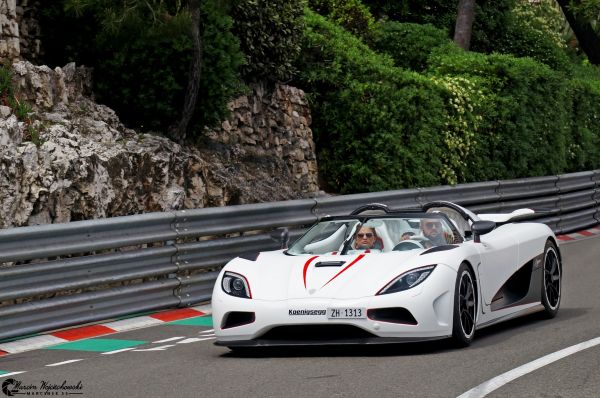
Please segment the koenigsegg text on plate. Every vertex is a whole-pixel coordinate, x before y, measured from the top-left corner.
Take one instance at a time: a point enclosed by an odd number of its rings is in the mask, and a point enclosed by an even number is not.
[[[218,344],[232,348],[269,345],[383,343],[451,338],[460,345],[469,345],[478,329],[508,319],[535,311],[542,311],[549,317],[554,317],[560,307],[562,271],[561,255],[553,232],[544,224],[527,221],[536,218],[532,209],[519,209],[507,214],[476,214],[456,204],[441,201],[429,203],[418,209],[392,210],[381,204],[366,205],[345,216],[323,217],[288,249],[265,252],[233,259],[221,271],[214,288],[212,302],[214,326]]]

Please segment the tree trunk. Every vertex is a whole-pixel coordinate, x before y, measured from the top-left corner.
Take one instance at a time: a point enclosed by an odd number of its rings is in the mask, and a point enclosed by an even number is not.
[[[171,137],[176,141],[182,144],[185,140],[187,136],[188,125],[194,113],[196,106],[201,78],[201,72],[203,60],[203,45],[201,37],[201,32],[203,31],[202,22],[200,16],[200,4],[198,0],[192,0],[189,4],[192,20],[191,33],[193,44],[193,57],[190,68],[187,87],[184,100],[182,115],[178,125],[173,128],[171,132]]]
[[[557,0],[566,18],[578,41],[581,49],[587,56],[591,64],[600,65],[600,33],[596,32],[591,22],[582,17],[578,17],[570,8],[570,4],[572,0]],[[581,5],[581,0],[575,0],[574,5]]]
[[[472,31],[472,27],[475,15],[475,8],[476,0],[459,0],[454,37],[454,41],[458,46],[467,51],[469,50]]]

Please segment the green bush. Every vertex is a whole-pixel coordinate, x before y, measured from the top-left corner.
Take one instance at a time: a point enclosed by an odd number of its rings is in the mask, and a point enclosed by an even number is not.
[[[165,132],[181,118],[192,53],[190,18],[185,10],[154,23],[136,14],[117,27],[106,27],[108,10],[100,6],[102,1],[90,2],[77,15],[61,13],[68,3],[63,0],[46,10],[42,19],[47,37],[54,40],[43,40],[51,46],[57,42],[62,44],[63,50],[53,47],[57,52],[52,57],[51,61],[61,65],[68,60],[94,67],[94,90],[98,101],[112,107],[127,126],[144,131],[152,130]],[[217,0],[200,0],[201,10],[203,54],[200,87],[190,135],[198,134],[202,126],[215,124],[224,118],[228,112],[225,104],[240,92],[239,69],[244,60],[239,48],[239,42],[231,32],[232,21]]]
[[[505,55],[487,55],[472,53],[453,53],[448,55],[438,54],[430,59],[433,65],[431,71],[438,76],[461,76],[469,79],[478,78],[481,91],[488,100],[482,104],[481,133],[474,138],[477,143],[474,158],[476,166],[466,180],[472,181],[556,174],[565,170],[567,165],[567,137],[570,123],[572,99],[569,88],[569,81],[561,74],[553,71],[546,66],[527,58],[516,58]]]
[[[564,72],[570,71],[572,65],[564,48],[560,47],[548,34],[542,31],[534,29],[523,22],[518,22],[514,21],[504,29],[498,31],[498,35],[492,38],[494,44],[488,48],[482,46],[475,42],[472,48],[473,51],[490,52],[495,52],[513,55],[517,57],[529,57],[549,66],[553,69]]]
[[[0,97],[3,101],[7,101],[8,98],[13,96],[12,77],[12,72],[9,66],[0,65]]]
[[[576,171],[596,169],[600,168],[600,110],[598,106],[600,103],[600,80],[587,80],[576,78],[571,83],[571,88],[573,95],[573,107],[571,121],[571,128],[567,140],[568,144],[567,151],[567,171]]]
[[[306,16],[307,28],[302,56],[300,84],[310,96],[313,119],[312,129],[317,143],[320,172],[329,189],[345,193],[383,190],[457,182],[463,179],[468,165],[463,159],[468,158],[473,146],[471,138],[478,127],[478,118],[467,113],[472,106],[474,85],[465,79],[432,78],[394,67],[392,59],[388,56],[375,53],[362,42],[326,19],[307,10]]]
[[[326,17],[331,21],[337,24],[353,34],[366,40],[370,41],[373,31],[374,19],[369,10],[360,0],[309,0],[308,4],[311,9]]]
[[[427,67],[427,59],[432,50],[442,45],[449,45],[451,42],[446,31],[436,28],[432,25],[426,24],[401,23],[392,21],[381,21],[376,24],[372,48],[373,46],[377,51],[386,53],[394,59],[396,66],[417,71],[424,71]]]
[[[417,0],[389,1],[373,0],[363,0],[373,14],[380,18],[386,17],[394,21],[422,24],[431,24],[442,29],[448,29],[453,28],[456,18],[457,4],[457,0],[427,0],[429,1]]]
[[[246,64],[243,68],[243,75],[246,80],[253,80],[284,81],[290,79],[294,73],[293,64],[300,51],[300,42],[303,30],[302,15],[305,1],[270,0],[235,0],[232,5],[231,15],[234,21],[233,33],[239,38],[242,51],[246,58]]]

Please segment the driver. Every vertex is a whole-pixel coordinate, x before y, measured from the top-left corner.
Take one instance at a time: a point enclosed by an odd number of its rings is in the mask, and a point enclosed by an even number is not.
[[[423,219],[420,221],[420,225],[422,233],[434,246],[439,246],[448,244],[444,236],[442,225],[442,220],[435,218],[430,219]]]
[[[371,227],[366,227],[364,226],[359,229],[355,235],[355,239],[353,247],[357,250],[362,250],[371,249],[375,248],[375,246],[377,239],[377,235],[375,229]]]

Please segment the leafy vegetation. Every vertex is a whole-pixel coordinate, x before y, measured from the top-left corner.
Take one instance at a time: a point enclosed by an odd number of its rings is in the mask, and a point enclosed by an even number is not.
[[[25,123],[26,127],[26,133],[23,140],[32,141],[35,145],[39,146],[44,142],[39,136],[39,132],[37,128],[33,126],[34,118],[33,108],[26,101],[20,101],[15,94],[13,86],[13,75],[11,69],[6,66],[0,65],[0,103],[1,105],[10,107],[17,119]]]
[[[303,27],[302,15],[304,7],[304,1],[270,0],[233,0],[231,14],[234,21],[234,27],[233,31],[240,41],[241,49],[247,61],[243,68],[244,77],[249,80],[285,81],[290,79],[295,72],[292,65],[300,50],[299,40],[302,35]]]
[[[188,12],[175,3],[152,1],[154,8],[141,4],[139,8],[128,8],[128,12],[122,15],[114,10],[120,5],[114,0],[97,0],[93,1],[67,0],[60,2],[48,11],[45,26],[50,26],[62,9],[71,13],[63,25],[53,31],[54,42],[67,43],[63,50],[55,48],[49,63],[57,62],[58,55],[94,67],[95,92],[98,100],[112,107],[126,124],[142,131],[166,131],[177,121],[181,114],[192,55],[192,43],[189,31],[191,20]],[[202,75],[194,121],[195,128],[192,135],[200,133],[202,126],[213,125],[223,119],[228,113],[226,103],[240,93],[239,69],[243,62],[237,38],[231,33],[232,21],[223,7],[215,0],[201,0],[203,56]],[[93,45],[85,45],[76,33],[82,20],[88,23],[82,33],[88,35],[87,41]]]
[[[600,68],[591,65],[573,44],[560,8],[546,0],[534,3],[523,0],[478,0],[470,53],[460,49],[451,41],[456,19],[456,0],[403,1],[349,0],[304,0],[299,2],[255,0],[200,0],[203,59],[199,98],[193,117],[194,134],[199,136],[202,126],[215,124],[227,115],[225,103],[242,90],[245,83],[257,81],[289,82],[302,88],[309,98],[321,177],[330,192],[348,193],[497,179],[545,175],[600,167]],[[115,109],[129,125],[146,130],[165,131],[180,118],[192,57],[190,0],[171,2],[130,0],[134,6],[125,13],[114,12],[125,4],[115,0],[62,0],[46,8],[47,26],[59,26],[45,33],[55,65],[71,60],[94,66],[97,97]],[[573,5],[588,16],[594,15],[578,0]]]

